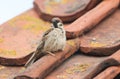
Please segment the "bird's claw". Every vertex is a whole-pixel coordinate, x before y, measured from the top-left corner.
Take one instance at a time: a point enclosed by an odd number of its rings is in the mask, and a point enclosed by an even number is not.
[[[47,51],[47,53],[53,56],[54,56],[56,55],[52,53]]]

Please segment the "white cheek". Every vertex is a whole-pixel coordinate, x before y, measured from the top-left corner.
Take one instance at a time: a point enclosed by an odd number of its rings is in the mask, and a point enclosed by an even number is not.
[[[51,24],[51,28],[54,28],[53,24]]]

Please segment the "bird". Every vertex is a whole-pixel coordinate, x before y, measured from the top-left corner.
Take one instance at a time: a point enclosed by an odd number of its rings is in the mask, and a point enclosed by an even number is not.
[[[33,53],[31,57],[30,57],[25,65],[26,68],[32,64],[38,59],[42,56],[48,54],[53,55],[51,56],[55,56],[55,52],[59,51],[63,51],[65,47],[66,43],[66,33],[64,29],[64,26],[61,19],[57,17],[53,17],[55,18],[52,18],[52,24],[50,29],[49,29],[45,32],[44,33],[39,43],[37,48]]]

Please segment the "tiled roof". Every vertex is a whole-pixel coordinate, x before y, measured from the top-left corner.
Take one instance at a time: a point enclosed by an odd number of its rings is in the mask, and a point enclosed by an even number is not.
[[[33,51],[35,51],[35,50],[38,45],[39,40],[40,40],[43,33],[45,31],[50,28],[50,24],[48,21],[44,21],[39,15],[37,11],[34,8],[29,10],[18,16],[12,19],[0,26],[0,75],[0,79],[39,79],[92,79],[112,79],[114,78],[119,79],[119,75],[117,78],[116,76],[120,73],[120,49],[119,51],[120,43],[120,31],[119,33],[120,26],[119,28],[120,23],[119,22],[120,18],[119,16],[120,12],[119,8],[117,8],[119,4],[119,0],[105,0],[101,2],[97,5],[97,6],[80,17],[75,21],[73,23],[65,24],[66,35],[68,39],[67,42],[66,46],[64,51],[58,52],[55,53],[55,57],[50,55],[46,55],[41,58],[29,67],[28,68],[24,68],[23,64],[24,65],[30,57]],[[1,66],[3,65],[9,65],[7,66]],[[94,1],[96,0],[91,0]]]

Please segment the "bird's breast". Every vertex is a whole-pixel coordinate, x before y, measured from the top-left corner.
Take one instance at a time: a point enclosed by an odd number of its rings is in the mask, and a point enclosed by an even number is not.
[[[48,36],[46,40],[45,39],[44,49],[42,50],[47,51],[48,51],[55,52],[53,51],[63,50],[64,47],[66,43],[66,40],[65,33],[62,32],[64,31],[57,29],[59,30],[54,30],[48,34]]]

